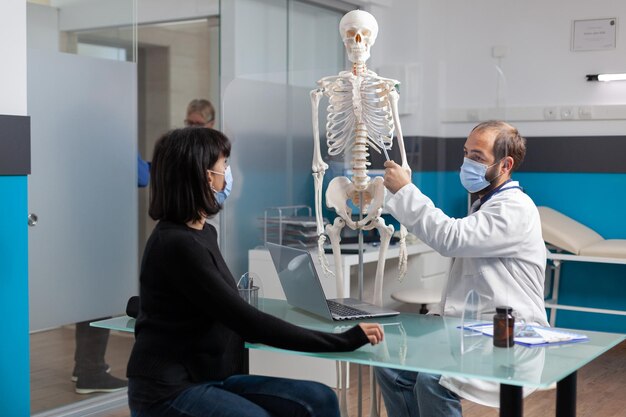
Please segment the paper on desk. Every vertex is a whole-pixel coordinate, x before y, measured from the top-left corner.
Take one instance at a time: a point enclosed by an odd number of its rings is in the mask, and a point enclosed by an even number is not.
[[[525,325],[521,327],[516,326],[514,339],[514,343],[526,346],[540,346],[579,342],[589,340],[586,335],[569,332],[559,329],[536,326]],[[485,335],[493,337],[493,323],[479,323],[465,326],[463,327],[466,329],[479,332]]]

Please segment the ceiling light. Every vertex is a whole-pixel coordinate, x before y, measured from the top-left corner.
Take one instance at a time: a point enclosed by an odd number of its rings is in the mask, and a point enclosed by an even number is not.
[[[626,81],[626,73],[617,73],[613,74],[588,74],[586,75],[587,79],[587,81],[604,81],[602,82],[611,81]]]

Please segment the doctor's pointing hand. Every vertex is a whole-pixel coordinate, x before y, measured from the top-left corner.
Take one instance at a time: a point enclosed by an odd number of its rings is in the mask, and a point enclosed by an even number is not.
[[[384,163],[385,169],[384,181],[383,184],[390,192],[394,194],[403,187],[411,182],[411,178],[409,173],[405,170],[398,164],[391,160],[389,160]]]

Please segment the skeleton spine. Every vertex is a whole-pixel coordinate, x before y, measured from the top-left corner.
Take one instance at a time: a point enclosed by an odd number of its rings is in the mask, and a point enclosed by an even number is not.
[[[353,170],[352,180],[357,191],[362,191],[366,189],[370,179],[367,173],[367,165],[369,165],[368,158],[369,156],[367,142],[367,129],[365,124],[361,122],[362,123],[357,123],[355,131],[355,144],[352,150],[352,172]]]

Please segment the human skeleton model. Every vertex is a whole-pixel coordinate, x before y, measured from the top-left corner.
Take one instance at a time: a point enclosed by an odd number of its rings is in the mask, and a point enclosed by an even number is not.
[[[392,225],[387,226],[381,216],[384,199],[383,177],[369,178],[367,168],[371,164],[368,160],[368,146],[386,155],[391,146],[395,126],[401,158],[401,166],[409,171],[397,109],[399,95],[395,87],[398,81],[381,77],[366,68],[365,63],[370,56],[370,48],[374,44],[378,31],[377,21],[370,13],[358,9],[347,13],[341,20],[339,28],[349,59],[353,64],[351,71],[342,71],[338,75],[325,77],[318,81],[319,88],[310,92],[313,114],[314,150],[312,166],[315,190],[315,206],[319,260],[325,272],[332,274],[324,254],[323,246],[326,240],[322,217],[322,184],[327,165],[322,159],[319,141],[318,110],[321,97],[325,94],[329,99],[326,133],[329,156],[351,151],[352,180],[346,177],[335,177],[329,184],[326,194],[326,205],[335,210],[338,216],[332,225],[327,225],[325,231],[330,239],[334,257],[338,298],[344,297],[344,279],[341,266],[340,237],[341,230],[346,226],[353,230],[370,230],[376,228],[380,235],[381,241],[375,281],[373,303],[382,306],[382,287],[386,253],[394,230]],[[400,236],[400,280],[406,273],[407,256],[405,239],[407,232],[401,225]],[[360,220],[352,221],[348,200],[352,200],[357,207],[361,207]]]

